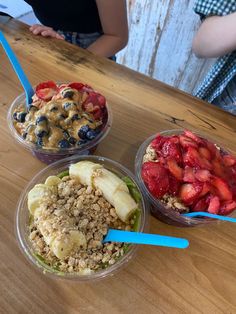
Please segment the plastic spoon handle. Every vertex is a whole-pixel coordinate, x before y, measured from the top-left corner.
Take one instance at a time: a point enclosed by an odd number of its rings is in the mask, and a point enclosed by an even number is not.
[[[123,231],[119,230],[109,229],[108,233],[104,239],[103,242],[111,242],[109,241],[117,242],[121,242],[137,244],[142,244],[153,245],[169,247],[179,248],[184,249],[182,248],[186,248],[190,245],[189,244],[188,240],[182,238],[178,238],[167,236],[153,234],[149,234],[129,231]]]
[[[7,41],[5,37],[1,31],[0,32],[0,41],[17,75],[25,91],[26,96],[27,106],[29,106],[30,105],[32,101],[32,97],[34,93],[34,91],[25,74],[14,53]]]
[[[188,217],[198,217],[196,216],[208,217],[224,221],[232,222],[236,223],[236,218],[233,218],[219,215],[203,212],[190,212],[192,213],[183,214],[183,216]]]

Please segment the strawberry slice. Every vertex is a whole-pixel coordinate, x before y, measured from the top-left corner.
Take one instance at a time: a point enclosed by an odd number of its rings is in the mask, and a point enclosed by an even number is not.
[[[68,86],[79,91],[81,91],[85,85],[82,83],[76,82],[72,82],[74,83],[70,83]]]
[[[224,201],[226,202],[222,202],[221,205],[220,210],[220,214],[224,215],[228,215],[229,214],[236,209],[236,201]]]
[[[188,166],[186,166],[184,170],[183,181],[186,182],[192,183],[196,181],[195,172],[194,174],[194,169]]]
[[[155,138],[151,143],[151,147],[154,149],[155,149],[156,152],[159,153],[162,147],[162,146],[168,137],[161,136],[160,134],[157,134]]]
[[[180,144],[183,148],[194,147],[192,148],[197,148],[198,146],[196,142],[192,141],[189,137],[182,135],[179,136]]]
[[[169,170],[174,177],[178,180],[181,181],[183,178],[183,170],[182,168],[178,166],[177,162],[173,159],[168,159],[167,161],[167,165]]]
[[[47,82],[43,82],[37,85],[36,88],[36,94],[38,98],[44,100],[44,101],[48,101],[52,99],[52,97],[58,93],[58,88],[54,81],[48,81]]]
[[[215,190],[217,194],[221,200],[229,201],[232,200],[232,192],[231,192],[229,187],[227,183],[222,179],[218,177],[212,177],[211,182],[211,183],[215,189]]]
[[[199,182],[195,182],[193,183],[187,183],[183,184],[180,188],[179,195],[180,199],[185,203],[183,204],[189,205],[193,204],[198,198],[202,190],[202,184],[198,183]]]
[[[195,134],[189,130],[185,130],[184,133],[185,136],[189,138],[195,142],[199,144],[202,144],[203,143],[202,139]]]
[[[162,197],[162,196],[168,192],[169,186],[169,181],[168,172],[160,163],[154,162],[147,162],[143,164],[142,169],[142,177],[149,190],[152,194],[154,196],[158,198]]]
[[[207,209],[208,212],[213,214],[217,214],[219,213],[220,205],[220,201],[218,196],[210,196],[210,200],[209,205]]]
[[[231,155],[227,154],[228,155],[224,155],[223,158],[223,162],[225,166],[230,167],[236,164],[236,158]]]
[[[204,140],[204,142],[208,150],[209,150],[211,154],[211,158],[214,158],[215,157],[217,152],[217,148],[216,148],[215,144],[212,143],[206,140]]]
[[[173,196],[177,196],[181,185],[181,182],[177,180],[174,176],[170,175],[169,176],[169,188],[168,193]]]
[[[185,165],[196,168],[201,168],[209,170],[213,169],[212,168],[212,166],[210,162],[206,159],[201,157],[196,149],[192,147],[188,147],[187,152],[184,153],[183,157],[183,161]]]
[[[201,198],[203,199],[200,199],[194,204],[195,205],[191,207],[191,209],[193,212],[206,211],[209,205],[209,202],[207,198]]]
[[[106,101],[105,97],[95,92],[88,92],[88,95],[82,105],[83,109],[87,112],[93,114],[93,115],[95,119],[99,119],[103,117],[105,108]]]
[[[209,182],[211,178],[211,174],[210,174],[209,170],[201,169],[197,169],[195,175],[197,180],[199,180],[201,182]]]
[[[217,176],[222,177],[224,178],[225,176],[225,171],[224,167],[223,167],[221,162],[217,159],[215,157],[215,159],[211,161],[213,169],[213,174]]]
[[[204,196],[211,190],[211,186],[210,183],[206,182],[203,183],[203,184],[201,193],[200,193],[199,197],[203,197]]]
[[[198,150],[201,157],[202,157],[210,161],[212,157],[211,156],[211,152],[205,147],[199,147],[199,150]]]
[[[175,159],[176,161],[181,163],[182,161],[182,156],[180,148],[181,147],[172,140],[168,139],[163,143],[160,153],[162,157],[167,158]]]

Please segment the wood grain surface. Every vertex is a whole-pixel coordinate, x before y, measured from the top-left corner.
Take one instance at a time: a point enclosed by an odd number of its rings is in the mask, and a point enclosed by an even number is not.
[[[231,314],[236,313],[236,238],[235,225],[227,223],[213,224],[207,227],[191,228],[180,228],[163,224],[150,216],[150,232],[168,235],[186,237],[191,242],[188,250],[180,250],[147,246],[140,247],[136,256],[127,267],[110,278],[96,282],[82,284],[60,280],[54,280],[42,275],[33,268],[19,250],[15,235],[15,225],[14,220],[17,201],[23,188],[32,177],[45,166],[17,144],[13,140],[8,129],[6,115],[9,106],[22,89],[2,49],[0,51],[0,235],[0,313],[71,313],[224,313]],[[0,17],[0,26],[18,57],[32,84],[51,79],[61,81],[84,81],[106,96],[113,112],[113,125],[110,134],[99,146],[97,154],[114,159],[133,170],[135,155],[139,146],[147,136],[162,130],[178,128],[189,128],[210,136],[236,153],[236,135],[235,117],[184,93],[107,60],[98,57],[71,45],[61,41],[32,36],[24,24]]]

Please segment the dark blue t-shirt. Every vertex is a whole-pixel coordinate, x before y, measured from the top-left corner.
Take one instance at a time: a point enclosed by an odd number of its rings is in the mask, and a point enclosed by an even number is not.
[[[55,30],[70,31],[72,32],[85,33],[102,32],[102,29],[96,2],[95,0],[24,0],[30,5],[31,5],[35,14],[38,19],[43,25],[51,27]]]

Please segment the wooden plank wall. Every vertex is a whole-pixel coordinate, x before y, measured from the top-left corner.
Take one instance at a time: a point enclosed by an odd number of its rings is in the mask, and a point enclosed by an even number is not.
[[[123,51],[119,53],[117,62],[173,86],[188,92],[192,93],[207,72],[213,60],[201,60],[196,58],[191,51],[191,46],[193,37],[200,23],[199,18],[193,11],[193,7],[195,0],[127,0],[130,33],[128,46]]]

